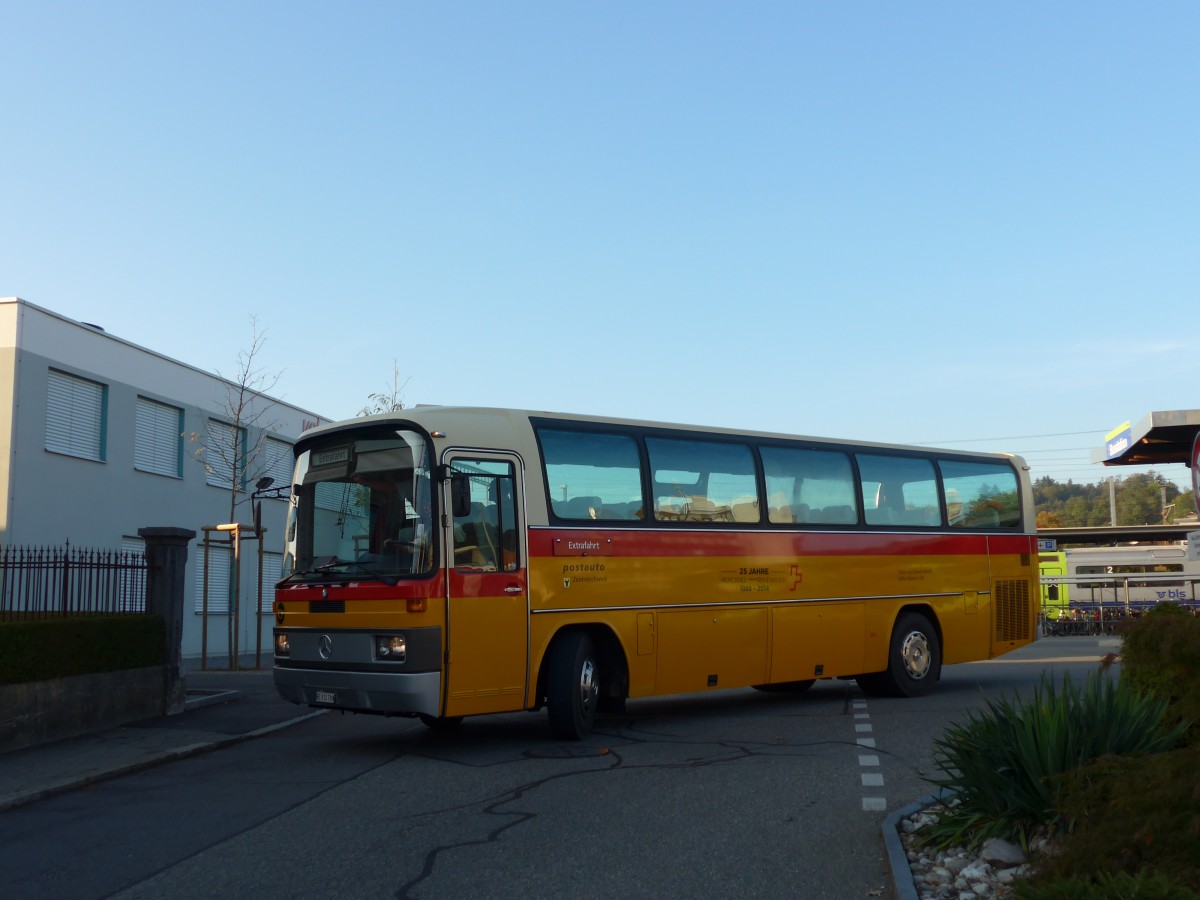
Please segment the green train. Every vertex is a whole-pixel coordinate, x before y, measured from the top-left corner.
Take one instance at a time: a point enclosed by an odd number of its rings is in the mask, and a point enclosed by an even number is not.
[[[1039,569],[1041,584],[1041,602],[1043,616],[1047,619],[1055,619],[1066,616],[1069,605],[1069,586],[1064,579],[1068,574],[1066,555],[1065,551],[1049,552],[1042,551],[1039,555]]]

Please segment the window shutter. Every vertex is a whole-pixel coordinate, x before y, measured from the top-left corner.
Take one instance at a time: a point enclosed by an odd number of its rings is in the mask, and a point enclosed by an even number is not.
[[[104,461],[104,416],[105,386],[101,384],[53,370],[49,370],[46,417],[46,450],[98,461]]]
[[[121,569],[119,589],[122,611],[144,612],[146,608],[146,570],[132,571]],[[139,562],[144,560],[145,547],[144,540],[138,537],[123,537],[121,543],[121,552],[125,562],[133,561],[134,556]]]
[[[261,615],[271,615],[273,611],[272,607],[274,596],[275,583],[281,578],[282,554],[275,552],[264,552],[263,559],[262,593],[259,604],[259,610]],[[257,579],[257,571],[254,578]],[[253,564],[257,565],[256,559]]]
[[[234,485],[235,471],[239,478],[244,477],[245,445],[245,434],[243,428],[237,444],[237,460],[234,459],[235,436],[238,432],[235,426],[209,418],[207,428],[207,444],[203,456],[207,471],[207,484],[228,489]]]
[[[230,581],[231,553],[228,545],[210,544],[208,566],[208,614],[227,615],[230,609]],[[195,595],[195,613],[203,612],[204,596],[204,545],[202,541],[196,544]]]
[[[267,438],[264,443],[264,457],[266,465],[263,474],[272,478],[274,488],[290,486],[293,472],[294,457],[291,445],[278,439]]]
[[[137,397],[135,432],[135,469],[169,476],[182,477],[182,446],[183,410],[141,397]]]

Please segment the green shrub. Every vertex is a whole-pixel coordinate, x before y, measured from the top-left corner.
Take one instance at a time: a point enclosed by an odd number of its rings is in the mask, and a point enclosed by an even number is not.
[[[1045,674],[1029,700],[989,700],[983,713],[969,713],[966,723],[953,725],[935,742],[934,763],[944,775],[929,781],[956,794],[959,801],[929,831],[925,843],[943,847],[962,844],[975,849],[990,837],[1016,838],[1026,845],[1033,829],[1057,821],[1052,778],[1107,754],[1151,753],[1169,749],[1177,741],[1182,728],[1164,729],[1162,724],[1166,702],[1143,695],[1101,673],[1092,673],[1081,690],[1065,675],[1060,690]]]
[[[1035,883],[1048,883],[1056,879],[1140,873],[1167,876],[1193,891],[1200,890],[1200,748],[1195,746],[1148,756],[1103,758],[1061,778],[1057,786],[1055,804],[1066,823],[1075,826],[1059,837],[1056,852],[1039,863]],[[1161,896],[1198,896],[1194,893]]]
[[[79,675],[145,667],[164,664],[164,621],[159,615],[109,615],[105,616],[79,616],[0,622],[0,683],[21,683]]]
[[[1018,900],[1127,900],[1200,900],[1200,894],[1168,877],[1143,873],[1121,873],[1117,875],[1076,876],[1043,884],[1019,884],[1015,892]]]
[[[1128,622],[1122,628],[1122,679],[1141,692],[1167,700],[1166,722],[1174,724],[1180,722],[1200,722],[1200,619],[1173,603],[1162,603],[1140,619]],[[1200,730],[1190,729],[1182,741],[1187,744],[1200,743]]]

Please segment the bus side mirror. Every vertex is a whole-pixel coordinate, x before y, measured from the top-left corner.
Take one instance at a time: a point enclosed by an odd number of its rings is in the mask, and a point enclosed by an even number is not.
[[[451,488],[451,506],[453,516],[457,518],[465,517],[469,515],[471,507],[470,484],[468,474],[460,472],[452,472],[450,480]]]

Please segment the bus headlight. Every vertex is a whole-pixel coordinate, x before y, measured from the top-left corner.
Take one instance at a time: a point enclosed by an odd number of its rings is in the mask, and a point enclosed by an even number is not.
[[[375,639],[376,647],[376,658],[382,660],[403,662],[406,657],[406,640],[404,635],[377,635]]]
[[[274,653],[276,657],[290,657],[290,645],[287,633],[276,633],[274,643]]]

